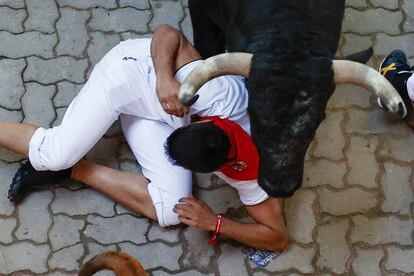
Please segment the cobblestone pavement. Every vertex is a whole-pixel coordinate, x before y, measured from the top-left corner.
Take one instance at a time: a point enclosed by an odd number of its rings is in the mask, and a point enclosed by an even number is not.
[[[23,157],[0,148],[0,274],[30,275],[34,274],[51,275],[75,274],[79,267],[97,253],[109,250],[123,250],[140,259],[150,275],[300,275],[304,274],[323,275],[341,274],[352,275],[414,275],[413,210],[413,187],[414,133],[404,124],[378,110],[373,95],[355,87],[340,86],[330,101],[326,119],[319,129],[306,160],[304,187],[285,203],[286,219],[294,244],[283,254],[263,269],[256,268],[241,253],[239,243],[223,241],[216,250],[207,244],[207,234],[190,228],[176,227],[166,230],[141,217],[134,215],[98,193],[71,181],[32,194],[19,206],[12,205],[6,198],[8,186]],[[128,38],[148,37],[158,24],[167,23],[180,28],[191,38],[191,26],[186,1],[108,0],[0,0],[0,120],[14,122],[28,122],[44,126],[52,126],[59,123],[71,100],[75,97],[94,65],[111,47]],[[373,46],[376,54],[369,64],[376,67],[383,56],[395,48],[402,48],[414,62],[414,0],[348,0],[339,56],[343,56]],[[233,189],[212,175],[196,175],[198,184],[197,193],[217,211],[245,221],[246,215]],[[87,157],[115,168],[135,172],[139,169],[116,124]]]

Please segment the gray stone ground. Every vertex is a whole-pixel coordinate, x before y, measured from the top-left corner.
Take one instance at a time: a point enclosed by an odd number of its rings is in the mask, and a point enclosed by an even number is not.
[[[304,274],[321,275],[414,275],[413,210],[413,186],[414,134],[406,125],[378,110],[371,94],[354,87],[339,87],[330,101],[326,119],[321,126],[308,154],[303,188],[285,204],[286,219],[294,245],[264,269],[255,268],[240,252],[241,246],[234,242],[224,240],[216,250],[207,245],[207,234],[190,228],[178,227],[165,230],[141,217],[134,215],[100,194],[68,180],[66,185],[48,188],[32,194],[19,206],[12,205],[6,198],[8,186],[23,157],[0,148],[0,274],[29,275],[74,275],[79,267],[97,253],[109,250],[123,250],[139,258],[150,275],[300,275]],[[148,37],[157,25],[167,23],[180,28],[191,38],[191,26],[186,1],[108,0],[0,0],[0,119],[11,122],[28,122],[46,126],[58,125],[70,102],[86,80],[94,64],[112,47],[122,40],[130,38]],[[348,0],[339,56],[344,55],[373,46],[376,54],[369,64],[376,67],[383,56],[397,47],[405,50],[414,62],[414,0]],[[197,175],[197,193],[218,212],[240,219],[246,216],[234,190],[211,175]],[[92,151],[88,157],[113,167],[138,173],[139,168],[119,131],[119,126],[115,125]]]

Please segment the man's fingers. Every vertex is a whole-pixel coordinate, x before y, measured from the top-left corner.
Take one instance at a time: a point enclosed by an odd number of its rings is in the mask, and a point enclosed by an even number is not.
[[[183,217],[180,216],[179,218],[181,222],[189,226],[195,226],[195,223],[190,219]]]
[[[173,211],[177,214],[183,217],[190,219],[192,219],[193,215],[193,213],[188,210],[184,209],[180,209],[175,207],[174,209],[173,207]]]
[[[196,198],[182,198],[178,201],[181,202],[186,203],[191,205],[195,205],[197,202],[198,201],[194,199]]]

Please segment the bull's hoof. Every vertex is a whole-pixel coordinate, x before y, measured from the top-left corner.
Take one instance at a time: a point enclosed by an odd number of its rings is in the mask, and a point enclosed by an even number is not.
[[[23,163],[16,173],[12,180],[8,193],[8,199],[11,201],[18,202],[22,200],[25,195],[32,191],[36,188],[52,180],[60,180],[64,177],[69,177],[71,169],[60,171],[36,171],[31,164],[30,161],[25,161],[27,162]]]

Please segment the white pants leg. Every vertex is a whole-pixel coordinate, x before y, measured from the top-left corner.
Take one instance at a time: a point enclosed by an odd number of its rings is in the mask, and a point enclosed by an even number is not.
[[[408,94],[411,100],[414,101],[414,73],[407,81],[407,88]]]
[[[174,130],[172,127],[162,122],[139,118],[129,115],[122,114],[120,118],[124,134],[129,145],[134,155],[140,164],[144,175],[150,182],[148,186],[149,193],[155,207],[159,225],[163,227],[179,224],[180,222],[178,215],[173,212],[174,205],[177,204],[180,198],[190,196],[192,187],[192,177],[191,172],[179,166],[176,166],[170,163],[165,153],[164,146],[166,139]]]
[[[95,68],[88,81],[84,86],[76,98],[73,100],[63,118],[61,125],[48,129],[38,128],[32,137],[29,144],[29,158],[31,163],[36,170],[60,170],[68,168],[77,163],[97,142],[104,134],[117,118],[119,114],[113,109],[109,102],[102,86],[102,77],[99,68]]]

